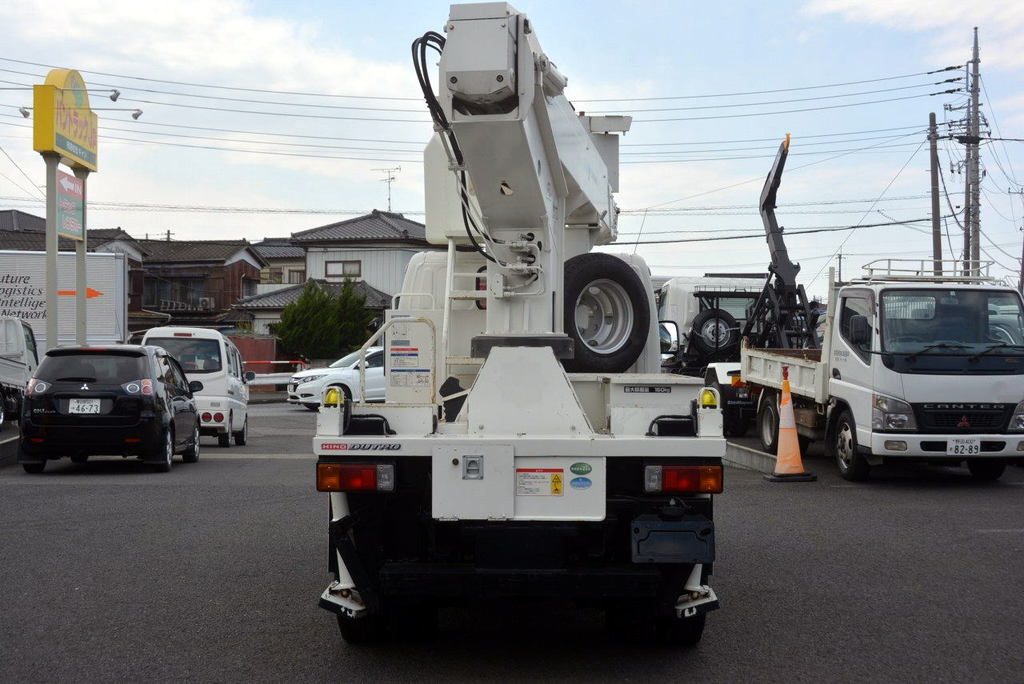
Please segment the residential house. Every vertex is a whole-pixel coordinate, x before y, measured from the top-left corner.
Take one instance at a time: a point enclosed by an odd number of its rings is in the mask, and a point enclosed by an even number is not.
[[[293,245],[290,237],[279,237],[275,238],[266,238],[259,242],[251,244],[253,248],[268,264],[260,273],[260,286],[271,285],[279,287],[265,289],[261,287],[256,288],[258,293],[291,285],[302,284],[306,282],[306,263],[305,250],[301,247]]]
[[[236,320],[244,315],[250,319],[251,332],[255,334],[271,334],[270,326],[281,321],[282,312],[285,306],[298,300],[307,283],[287,285],[280,289],[258,294],[235,303],[234,310],[239,315],[233,316]],[[364,281],[358,281],[354,283],[355,290],[366,298],[365,308],[378,313],[390,307],[390,297],[385,293],[369,285]],[[335,294],[343,287],[343,283],[333,283],[322,279],[309,281],[317,286]]]

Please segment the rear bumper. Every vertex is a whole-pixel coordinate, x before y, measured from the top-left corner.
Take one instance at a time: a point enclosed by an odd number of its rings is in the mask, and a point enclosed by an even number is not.
[[[924,458],[932,460],[948,459],[952,461],[962,461],[966,456],[946,455],[948,441],[957,438],[975,438],[980,440],[982,452],[969,458],[1024,458],[1024,434],[974,434],[970,435],[871,433],[871,451],[874,455],[892,459],[905,458]],[[905,444],[905,449],[894,448],[892,442],[901,442]],[[885,443],[890,442],[889,448]]]
[[[132,426],[41,425],[23,420],[20,427],[21,431],[19,462],[35,462],[79,454],[100,455],[139,455],[144,456],[157,453],[161,444],[162,424],[158,417],[141,420]]]

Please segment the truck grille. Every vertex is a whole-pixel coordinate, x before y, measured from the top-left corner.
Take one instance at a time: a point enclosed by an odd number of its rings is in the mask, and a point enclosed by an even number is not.
[[[966,434],[1004,432],[1014,405],[1010,404],[991,404],[987,403],[951,404],[913,404],[915,414],[921,433],[943,433]]]

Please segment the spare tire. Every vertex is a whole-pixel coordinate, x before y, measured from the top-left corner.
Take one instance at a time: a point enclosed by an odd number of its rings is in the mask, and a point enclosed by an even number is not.
[[[690,336],[690,342],[699,353],[706,355],[724,352],[739,345],[739,330],[738,325],[734,317],[726,311],[721,309],[708,309],[698,314],[694,319]]]
[[[639,276],[627,262],[613,255],[602,253],[588,253],[573,257],[566,262],[564,270],[564,330],[574,341],[574,358],[564,360],[564,367],[571,372],[592,372],[613,373],[624,372],[635,363],[646,345],[650,330],[650,303],[649,296]]]

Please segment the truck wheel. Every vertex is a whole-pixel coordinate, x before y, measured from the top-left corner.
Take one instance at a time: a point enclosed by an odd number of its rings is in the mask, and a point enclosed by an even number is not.
[[[637,599],[622,599],[608,605],[605,612],[606,626],[612,638],[625,643],[635,644],[648,643],[658,636],[656,628],[656,610],[653,602]]]
[[[999,479],[1002,475],[1005,469],[1006,465],[1005,461],[984,459],[967,459],[967,466],[973,478],[979,481],[994,481]]]
[[[602,253],[588,253],[574,256],[566,262],[564,272],[564,329],[574,342],[574,358],[562,361],[568,372],[592,372],[615,373],[626,371],[639,357],[645,346],[649,335],[650,315],[648,295],[639,277],[630,265],[614,255]]]
[[[777,453],[779,417],[775,393],[765,390],[765,394],[761,398],[757,414],[757,430],[762,450],[771,454]]]
[[[845,479],[849,481],[861,481],[867,479],[871,467],[865,458],[858,453],[855,424],[849,410],[844,410],[837,419],[832,438],[833,451],[840,474]]]
[[[22,463],[23,468],[26,473],[31,474],[39,474],[43,472],[46,465],[46,460],[36,463]]]
[[[665,644],[686,647],[693,647],[701,640],[706,622],[706,613],[687,618],[667,617],[660,619],[657,624],[657,628],[659,640]]]
[[[712,381],[708,385],[718,392],[720,398],[723,422],[723,437],[741,437],[745,435],[748,425],[741,419],[741,412],[737,410],[731,410],[726,406],[727,396],[720,383],[716,381]]]
[[[739,337],[738,325],[734,317],[726,311],[719,309],[708,309],[696,315],[692,325],[690,339],[700,353],[707,355],[724,352],[738,345]]]
[[[373,644],[383,640],[386,634],[384,618],[380,615],[367,615],[362,617],[354,618],[338,613],[336,617],[339,630],[344,641],[354,645]]]

